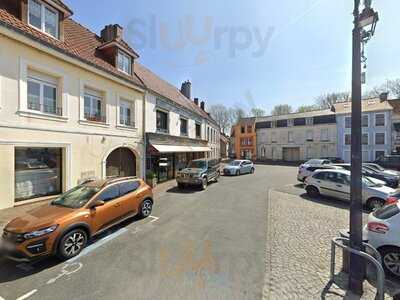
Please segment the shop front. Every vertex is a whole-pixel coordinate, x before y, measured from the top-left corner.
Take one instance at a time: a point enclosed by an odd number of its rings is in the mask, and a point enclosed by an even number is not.
[[[192,160],[206,157],[206,153],[210,151],[206,141],[171,136],[160,134],[147,133],[147,160],[146,165],[147,171],[153,172],[157,178],[158,183],[164,182],[175,178],[178,171],[184,169],[188,164]]]

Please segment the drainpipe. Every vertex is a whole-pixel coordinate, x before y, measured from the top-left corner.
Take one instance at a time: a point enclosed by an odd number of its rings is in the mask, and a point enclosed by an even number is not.
[[[143,142],[143,150],[142,169],[142,179],[145,180],[146,180],[146,158],[147,146],[146,127],[146,96],[148,92],[146,91],[145,91],[142,98],[143,103],[142,106],[142,118],[143,122],[142,126]]]

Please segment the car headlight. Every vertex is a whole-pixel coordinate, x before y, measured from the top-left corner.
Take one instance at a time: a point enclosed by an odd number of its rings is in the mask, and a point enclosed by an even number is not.
[[[39,237],[53,232],[57,229],[58,225],[54,225],[52,226],[35,231],[34,231],[24,234],[24,238],[26,239],[30,239]]]

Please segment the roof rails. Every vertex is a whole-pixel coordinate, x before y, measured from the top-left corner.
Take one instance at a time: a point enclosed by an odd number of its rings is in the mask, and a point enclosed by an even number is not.
[[[123,177],[115,176],[111,176],[109,177],[108,177],[102,187],[106,186],[107,185],[121,181],[137,179],[139,178],[136,176]]]

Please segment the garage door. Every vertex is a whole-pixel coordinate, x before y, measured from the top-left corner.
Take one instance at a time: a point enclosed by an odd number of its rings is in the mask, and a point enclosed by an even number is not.
[[[300,159],[300,149],[298,148],[283,148],[283,160],[286,161],[299,161]]]

